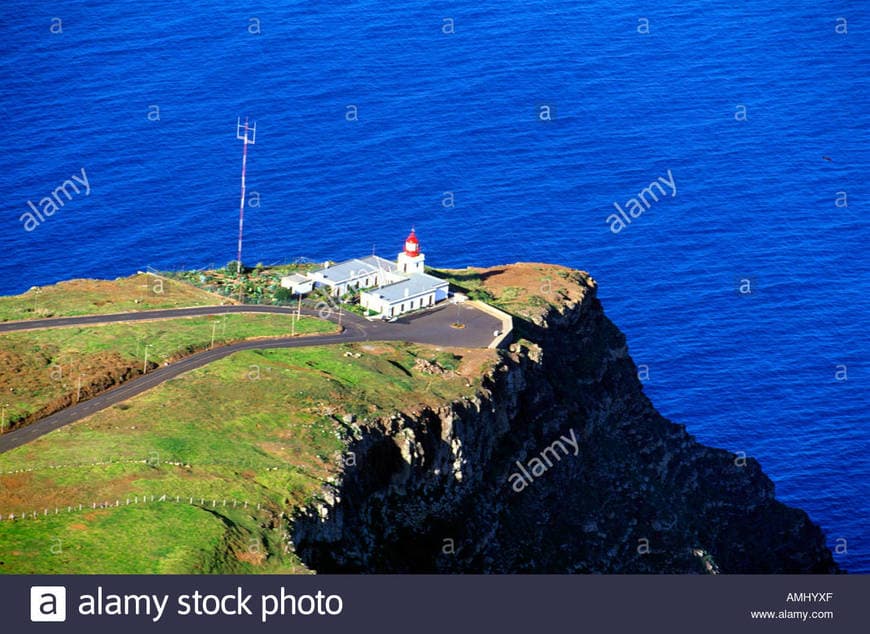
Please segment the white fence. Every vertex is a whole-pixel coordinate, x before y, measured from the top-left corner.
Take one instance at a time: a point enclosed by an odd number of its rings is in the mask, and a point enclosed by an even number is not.
[[[262,510],[263,503],[253,503],[246,500],[207,498],[184,495],[171,496],[167,494],[159,495],[148,495],[127,497],[123,500],[119,499],[113,501],[93,501],[89,504],[68,505],[64,507],[45,508],[41,510],[25,511],[17,513],[0,514],[0,521],[10,521],[28,519],[38,519],[68,513],[124,507],[134,505],[156,503],[168,503],[187,504],[205,508],[224,508]]]

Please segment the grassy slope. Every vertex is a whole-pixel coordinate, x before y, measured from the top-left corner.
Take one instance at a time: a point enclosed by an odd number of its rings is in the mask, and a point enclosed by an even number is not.
[[[141,373],[143,369],[145,344],[149,344],[148,359],[151,366],[209,346],[214,331],[216,344],[259,337],[290,335],[292,328],[293,316],[274,314],[233,314],[229,315],[46,329],[0,334],[0,383],[3,387],[1,398],[7,404],[6,421],[14,423],[38,414],[44,415],[74,401],[77,394],[80,375],[84,396]],[[296,333],[303,334],[334,331],[337,327],[329,322],[304,317],[296,323]]]
[[[21,295],[0,297],[0,321],[23,320],[37,318],[115,313],[142,310],[214,305],[233,302],[227,299],[182,282],[142,274],[114,280],[71,280],[48,286],[33,288]]]
[[[435,405],[475,391],[483,371],[496,359],[493,350],[459,351],[461,362],[448,352],[400,344],[362,344],[240,353],[187,374],[119,405],[0,456],[0,572],[94,572],[299,572],[305,569],[284,542],[286,538],[280,516],[315,496],[325,480],[335,474],[346,442],[338,418],[349,412],[361,417],[381,416],[422,404]],[[413,369],[418,356],[456,367],[456,373],[437,377]],[[8,514],[58,508],[61,513],[42,518],[7,521]],[[124,506],[127,497],[166,494],[169,501]],[[64,512],[67,506],[117,501],[121,507]],[[222,499],[248,500],[250,509],[222,507]],[[219,500],[213,510],[208,499]]]

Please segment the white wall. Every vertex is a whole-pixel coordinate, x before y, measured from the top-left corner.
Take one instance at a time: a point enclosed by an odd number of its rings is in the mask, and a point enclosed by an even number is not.
[[[395,316],[406,313],[410,311],[428,307],[435,305],[439,300],[439,290],[411,298],[403,298],[391,306],[388,302],[372,294],[366,293],[362,293],[360,299],[360,303],[363,308],[375,311],[380,314],[388,316]],[[446,291],[443,291],[441,299],[446,298]],[[391,308],[395,311],[391,315]]]

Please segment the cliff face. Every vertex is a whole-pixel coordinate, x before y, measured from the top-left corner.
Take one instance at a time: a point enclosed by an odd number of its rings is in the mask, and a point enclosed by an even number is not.
[[[350,446],[356,463],[345,468],[339,481],[325,491],[322,501],[294,519],[292,533],[297,552],[312,569],[321,572],[831,573],[838,571],[820,529],[800,510],[788,507],[774,499],[774,487],[756,461],[698,444],[682,427],[661,417],[644,394],[623,335],[603,313],[592,278],[576,273],[573,288],[519,324],[519,338],[487,374],[475,398],[362,422]]]

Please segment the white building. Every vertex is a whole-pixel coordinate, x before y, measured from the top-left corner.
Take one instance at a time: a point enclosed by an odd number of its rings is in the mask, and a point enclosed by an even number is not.
[[[367,288],[394,281],[398,265],[378,256],[373,255],[364,258],[348,260],[337,264],[327,265],[320,269],[309,272],[308,277],[317,287],[324,286],[329,288],[330,294],[337,297],[345,294],[350,290]]]
[[[394,317],[407,312],[434,305],[448,296],[448,281],[424,273],[425,255],[421,252],[418,240],[413,229],[406,240],[404,250],[399,254],[395,263],[375,255],[347,261],[310,272],[307,277],[317,286],[327,286],[333,296],[340,296],[351,290],[360,290],[360,306],[386,318]]]
[[[361,292],[360,297],[360,303],[362,307],[373,311],[383,317],[393,317],[411,311],[432,306],[448,297],[448,281],[423,273],[412,273],[405,279],[383,287]]]
[[[424,273],[425,255],[421,252],[418,240],[413,229],[406,240],[404,250],[398,254],[396,266],[397,270],[391,283],[361,292],[359,305],[384,317],[393,317],[410,311],[432,306],[448,296],[448,281]]]
[[[280,281],[280,286],[289,289],[293,294],[304,295],[312,291],[315,282],[304,275],[294,274],[283,276]]]

